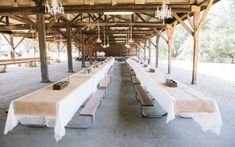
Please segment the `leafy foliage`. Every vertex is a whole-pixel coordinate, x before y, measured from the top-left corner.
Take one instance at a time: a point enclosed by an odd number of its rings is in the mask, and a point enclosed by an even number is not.
[[[199,58],[201,61],[212,62],[225,62],[228,58],[233,64],[235,61],[235,26],[234,28],[235,22],[235,0],[221,0],[212,6],[206,19],[200,31],[199,36]],[[192,57],[193,45],[193,41],[192,37],[181,25],[177,25],[174,33],[173,44],[172,57],[180,59],[191,59]],[[167,53],[167,47],[164,45],[160,45],[160,48],[164,48],[164,50],[160,52],[166,57]],[[162,39],[161,44],[166,44]]]

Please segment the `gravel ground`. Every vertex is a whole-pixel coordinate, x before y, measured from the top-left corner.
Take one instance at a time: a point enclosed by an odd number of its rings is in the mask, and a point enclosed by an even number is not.
[[[173,61],[172,66],[172,70],[171,77],[199,91],[205,95],[209,97],[214,98],[218,101],[224,103],[235,106],[235,80],[234,82],[235,76],[234,78],[235,72],[235,65],[231,64],[224,64],[224,67],[222,64],[214,63],[199,63],[198,68],[197,84],[195,85],[191,85],[192,74],[191,69],[192,71],[192,66],[189,64],[182,61]],[[164,72],[166,73],[167,71],[167,62],[165,61],[160,61],[159,65],[159,69]],[[221,76],[224,75],[224,77]]]

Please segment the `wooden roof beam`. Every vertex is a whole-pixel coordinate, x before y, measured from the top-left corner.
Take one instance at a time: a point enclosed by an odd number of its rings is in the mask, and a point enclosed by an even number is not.
[[[196,31],[200,30],[201,27],[205,19],[208,14],[209,10],[211,7],[214,1],[215,0],[209,0],[208,4],[203,14],[201,19],[200,20],[200,21],[196,29]]]
[[[177,14],[173,12],[173,17],[177,19],[176,20],[188,31],[191,35],[193,34],[193,30],[180,18]]]
[[[154,12],[156,11],[156,7],[162,5],[160,4],[140,4],[138,5],[132,4],[128,5],[91,5],[65,5],[63,6],[65,11],[65,13],[101,13],[109,11],[109,12],[126,11],[130,11],[140,13]],[[2,7],[0,10],[0,15],[24,15],[41,14],[45,14],[45,8],[44,6],[38,7],[34,6],[36,7]],[[182,13],[186,13],[190,12],[190,4],[169,4],[172,9],[173,12]]]
[[[50,19],[48,24],[46,26],[46,32],[49,32],[51,27],[52,27],[55,22],[58,21],[58,20],[61,16],[61,14],[57,14],[59,15],[56,15]]]
[[[164,41],[168,42],[168,39],[164,36],[163,36],[161,32],[155,28],[153,28],[153,29],[157,35],[161,37]]]
[[[146,20],[138,13],[135,14],[143,21],[141,22],[146,22]]]

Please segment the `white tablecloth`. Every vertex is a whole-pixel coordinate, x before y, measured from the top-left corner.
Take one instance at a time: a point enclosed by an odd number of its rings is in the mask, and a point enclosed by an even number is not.
[[[55,138],[57,142],[59,140],[65,135],[65,127],[80,107],[87,99],[89,96],[97,90],[97,86],[100,80],[105,77],[105,76],[112,65],[114,64],[115,60],[114,58],[110,58],[108,62],[104,64],[102,68],[90,76],[90,78],[85,82],[77,87],[67,95],[57,102],[56,111],[56,117],[48,116],[41,116],[35,115],[37,116],[27,115],[16,115],[14,112],[13,102],[18,100],[17,99],[13,101],[12,101],[10,105],[6,123],[5,127],[4,134],[6,134],[14,128],[19,122],[23,124],[45,125],[49,127],[54,127]],[[79,73],[75,74],[71,76],[75,76],[75,75],[79,77]]]
[[[176,111],[176,99],[172,96],[166,91],[160,87],[152,73],[148,72],[147,73],[147,68],[142,67],[143,65],[144,64],[141,65],[135,61],[131,59],[127,59],[127,63],[135,70],[137,78],[141,81],[141,84],[145,90],[147,90],[159,103],[162,107],[168,114],[167,118],[167,122],[171,121],[171,120],[175,119],[175,115],[177,115]],[[190,117],[196,122],[197,122],[204,132],[205,131],[210,130],[218,135],[220,134],[220,132],[222,125],[222,120],[220,112],[216,101],[214,99],[215,110],[216,111],[211,113],[207,112],[193,112],[181,114],[182,115],[186,117]],[[189,88],[187,89],[195,92],[193,93],[200,93]],[[183,85],[184,84],[178,82],[182,87]],[[157,76],[157,75],[158,74],[154,75]]]

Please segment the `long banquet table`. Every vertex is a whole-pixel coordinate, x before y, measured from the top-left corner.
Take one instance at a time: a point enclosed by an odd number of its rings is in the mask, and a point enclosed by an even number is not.
[[[69,82],[68,86],[61,90],[52,90],[53,84],[51,84],[43,88],[24,96],[17,99],[11,102],[10,105],[6,123],[5,127],[4,134],[6,134],[14,128],[20,122],[21,124],[40,125],[44,125],[48,127],[54,127],[55,138],[57,142],[59,140],[65,135],[65,127],[72,118],[77,111],[81,106],[89,97],[93,93],[97,90],[97,86],[100,80],[104,78],[110,68],[115,62],[114,58],[107,58],[103,64],[98,63],[98,68],[90,67],[91,71],[90,73],[84,73],[84,70],[69,76]]]
[[[167,122],[174,120],[176,115],[181,115],[185,117],[191,117],[202,129],[204,131],[210,130],[219,136],[222,125],[222,121],[220,112],[216,101],[215,100],[204,96],[200,93],[177,81],[178,86],[173,88],[165,85],[165,79],[166,79],[165,75],[158,70],[155,70],[155,72],[149,72],[149,69],[144,67],[139,62],[135,62],[139,59],[132,58],[128,58],[127,62],[134,70],[138,79],[141,81],[141,84],[145,90],[146,90],[157,100],[164,110],[168,113],[167,118]]]

